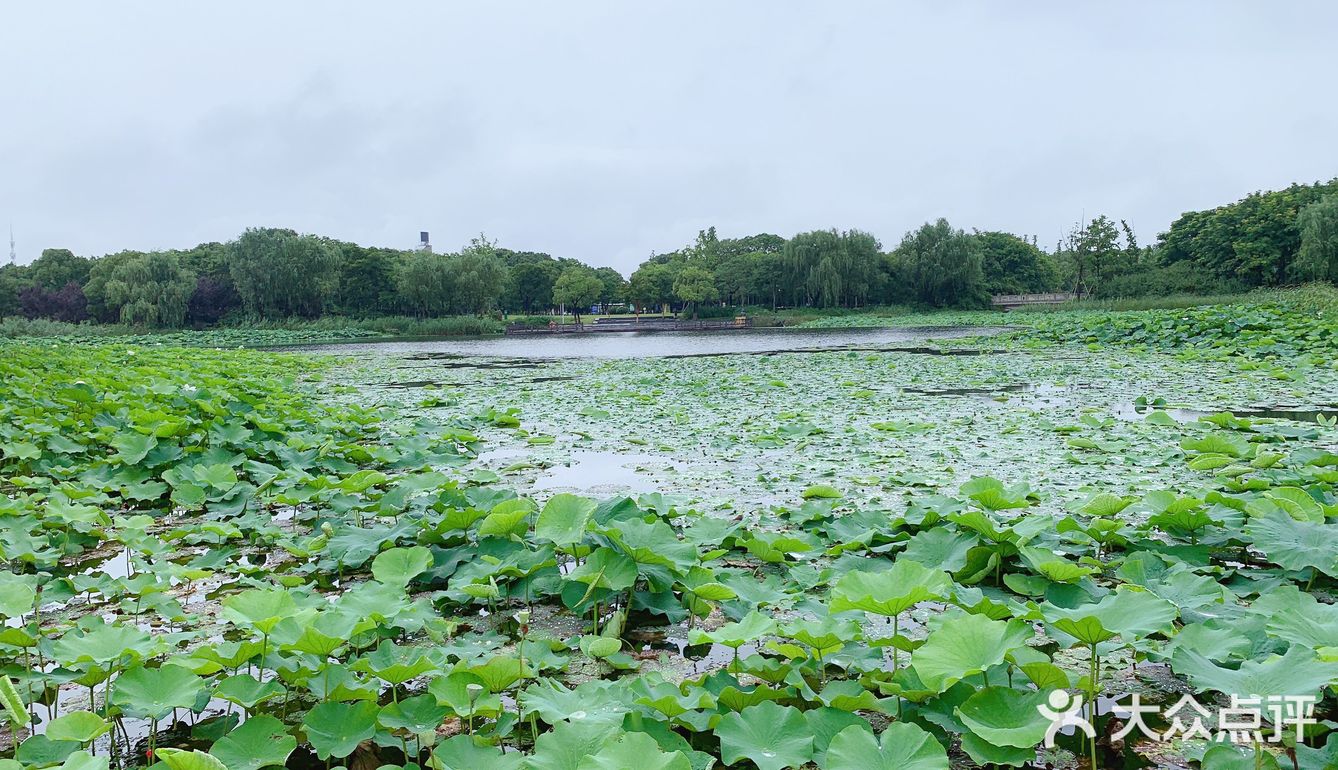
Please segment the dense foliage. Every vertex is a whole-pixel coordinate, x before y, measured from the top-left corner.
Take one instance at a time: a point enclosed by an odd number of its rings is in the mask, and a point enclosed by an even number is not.
[[[515,313],[684,311],[730,313],[736,308],[808,308],[822,310],[889,305],[964,308],[985,307],[990,295],[1061,292],[1108,298],[1230,293],[1293,282],[1338,279],[1338,180],[1255,194],[1215,210],[1182,214],[1153,246],[1139,246],[1131,225],[1103,214],[1077,224],[1047,253],[1034,238],[995,231],[966,233],[939,219],[904,235],[895,249],[885,253],[877,237],[860,230],[817,230],[786,237],[766,233],[723,239],[710,227],[683,249],[651,256],[626,279],[616,270],[537,252],[511,251],[480,236],[450,255],[370,247],[274,228],[251,228],[229,244],[206,243],[184,251],[118,253],[86,260],[65,249],[47,249],[31,266],[0,266],[0,317],[18,315],[76,323],[87,319],[149,327],[177,327],[335,316],[355,319],[407,315],[421,319]],[[570,274],[561,292],[556,290],[564,274]]]
[[[1269,286],[1323,276],[1297,264],[1302,227],[1298,219],[1302,209],[1338,192],[1338,178],[1327,183],[1308,185],[1295,184],[1283,190],[1254,193],[1237,202],[1207,211],[1189,212],[1177,219],[1161,237],[1157,254],[1162,265],[1189,262],[1197,269],[1222,280],[1238,282],[1248,287]]]
[[[401,414],[387,393],[316,383],[335,362],[291,355],[128,346],[11,344],[0,359],[0,540],[9,570],[0,574],[0,701],[15,737],[4,770],[160,765],[170,770],[321,766],[506,770],[753,767],[763,770],[1020,766],[1034,761],[1049,723],[1035,707],[1056,690],[1125,703],[1131,685],[1165,705],[1187,693],[1218,715],[1232,692],[1317,697],[1317,724],[1300,740],[1270,719],[1244,748],[1191,740],[1151,744],[1173,766],[1327,769],[1338,750],[1330,732],[1338,674],[1331,595],[1338,581],[1338,462],[1330,427],[1214,415],[1181,424],[1155,405],[1122,429],[1103,413],[1021,415],[1000,439],[1030,452],[1056,442],[1075,484],[1013,481],[1009,466],[950,486],[941,482],[945,449],[958,465],[992,432],[991,421],[892,410],[918,398],[911,384],[939,381],[961,358],[879,349],[767,357],[645,361],[605,367],[569,414],[536,393],[534,416],[482,403],[522,387],[511,371],[493,388],[419,390]],[[537,427],[611,421],[616,403],[678,430],[658,443],[688,439],[736,453],[751,445],[771,463],[754,483],[802,484],[770,505],[715,505],[682,494],[524,496],[473,462],[487,435],[539,449],[555,440]],[[1111,740],[1119,720],[1098,712],[1096,740],[1065,734],[1044,760],[1109,768],[1142,766],[1140,739]],[[1291,351],[1314,343],[1307,317],[1326,299],[1310,297],[1282,310],[1272,334]],[[773,463],[822,451],[847,471],[839,483],[815,465]],[[1158,353],[1109,363],[1162,371],[1172,358]],[[1218,371],[1249,377],[1251,358],[1226,352]],[[1167,352],[1215,344],[1164,333]],[[1083,350],[1069,346],[1035,358],[1050,366]],[[1332,356],[1315,355],[1314,376],[1331,378]],[[1280,348],[1266,354],[1292,367],[1296,358]],[[1254,328],[1253,310],[1243,309],[1238,328]]]
[[[1328,196],[1302,209],[1297,221],[1301,230],[1301,244],[1297,260],[1297,274],[1308,279],[1338,282],[1338,194]]]
[[[985,292],[982,249],[977,238],[952,228],[946,220],[941,219],[934,223],[925,225],[913,233],[908,233],[896,251],[898,266],[912,297],[932,306],[982,307],[988,304],[989,299]]]

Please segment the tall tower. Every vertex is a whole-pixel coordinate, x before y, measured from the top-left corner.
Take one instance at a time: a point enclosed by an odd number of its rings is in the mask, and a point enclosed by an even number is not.
[[[9,262],[11,266],[16,264],[16,257],[15,242],[12,224],[10,225],[10,236],[9,243],[10,247],[9,254]]]

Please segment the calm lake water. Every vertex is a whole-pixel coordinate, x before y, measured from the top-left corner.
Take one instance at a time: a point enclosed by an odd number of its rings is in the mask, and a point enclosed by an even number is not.
[[[936,340],[996,334],[1002,329],[994,327],[912,327],[908,328],[803,329],[772,328],[706,332],[610,332],[475,338],[402,339],[299,346],[287,349],[306,350],[335,354],[423,354],[511,358],[630,358],[776,352],[794,350],[821,350],[884,345],[916,345]]]

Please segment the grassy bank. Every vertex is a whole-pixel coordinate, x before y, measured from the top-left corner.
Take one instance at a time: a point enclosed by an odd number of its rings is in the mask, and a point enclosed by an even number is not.
[[[121,325],[75,324],[39,319],[7,318],[0,320],[0,339],[19,339],[34,338],[68,341],[91,341],[109,339],[135,344],[163,344],[211,347],[258,347],[385,337],[422,337],[481,336],[501,333],[504,325],[495,319],[466,316],[420,319],[398,316],[365,319],[329,317],[312,320],[257,321],[197,330],[154,330]]]

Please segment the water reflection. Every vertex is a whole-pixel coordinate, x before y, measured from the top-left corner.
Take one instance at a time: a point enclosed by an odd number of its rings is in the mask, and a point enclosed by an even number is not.
[[[633,358],[692,355],[710,355],[834,349],[981,336],[999,333],[1002,329],[990,327],[912,327],[908,328],[804,329],[767,328],[710,332],[627,332],[479,338],[469,339],[398,340],[299,346],[291,349],[337,354],[431,354],[439,356],[466,356],[541,359],[592,358]]]
[[[651,492],[656,488],[653,479],[637,471],[637,465],[654,459],[647,455],[625,454],[613,452],[577,452],[572,454],[570,463],[550,467],[534,484],[536,489],[545,490],[615,491]]]

